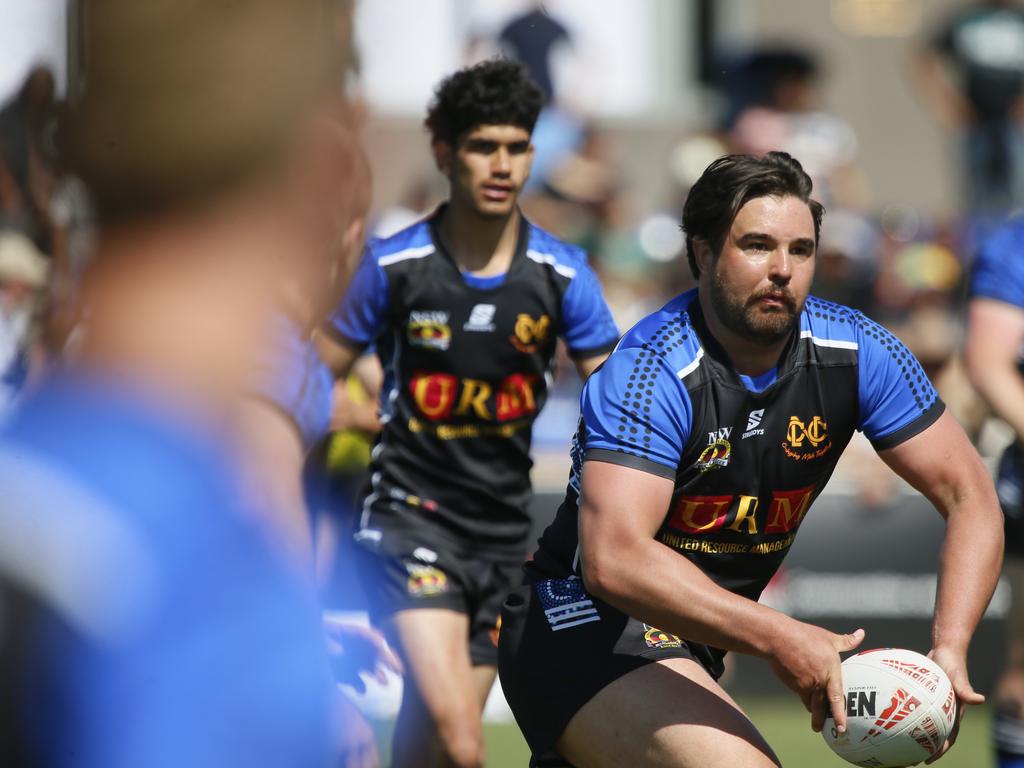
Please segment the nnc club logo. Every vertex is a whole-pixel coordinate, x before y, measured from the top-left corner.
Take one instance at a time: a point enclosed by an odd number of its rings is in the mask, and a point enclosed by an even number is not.
[[[790,417],[786,438],[781,445],[787,457],[799,461],[809,461],[823,456],[831,450],[833,444],[827,434],[827,422],[816,414],[809,422],[805,422],[795,415]]]
[[[545,342],[551,327],[551,319],[546,313],[535,319],[525,313],[519,313],[516,320],[513,335],[509,337],[509,341],[518,351],[528,354],[532,354],[537,351],[539,345]]]

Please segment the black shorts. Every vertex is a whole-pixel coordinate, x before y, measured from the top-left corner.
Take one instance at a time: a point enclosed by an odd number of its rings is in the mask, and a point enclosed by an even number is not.
[[[499,674],[504,694],[533,754],[531,765],[564,765],[554,752],[554,745],[575,713],[598,692],[618,678],[649,663],[670,658],[686,658],[698,661],[717,679],[722,671],[721,658],[709,656],[706,646],[690,646],[684,640],[629,617],[585,592],[581,579],[574,577],[567,579],[550,579],[516,589],[507,599],[502,612],[499,651]]]
[[[497,665],[498,620],[503,602],[513,587],[522,581],[522,557],[510,558],[506,553],[493,556],[445,541],[424,526],[379,526],[380,538],[372,541],[363,540],[356,549],[360,581],[367,598],[371,620],[376,624],[400,611],[423,608],[444,608],[467,614],[470,624],[468,642],[473,665]]]

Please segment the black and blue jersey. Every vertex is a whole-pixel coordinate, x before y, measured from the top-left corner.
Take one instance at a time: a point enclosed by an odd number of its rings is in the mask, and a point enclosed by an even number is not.
[[[676,485],[657,538],[696,565],[721,586],[755,601],[785,557],[811,504],[823,489],[855,429],[864,432],[878,450],[893,447],[925,429],[937,419],[945,407],[915,358],[895,336],[854,310],[810,297],[777,368],[755,379],[736,374],[727,355],[705,326],[695,289],[676,298],[631,329],[584,388],[580,424],[573,450],[573,465],[566,499],[527,568],[529,580],[563,579],[579,573],[577,507],[583,461],[592,460],[615,463],[672,480]]]
[[[982,243],[973,263],[970,284],[970,297],[996,300],[1024,310],[1024,219],[1016,218],[1009,221],[997,230]],[[1024,555],[1024,444],[1018,439],[1006,449],[1000,461],[996,479],[996,489],[1006,520],[1006,550],[1018,555]],[[1024,349],[1018,351],[1021,356],[1018,367],[1024,366]]]
[[[522,219],[515,253],[506,274],[484,278],[463,274],[438,237],[435,226],[444,209],[389,238],[370,242],[352,285],[332,323],[336,332],[347,344],[361,349],[374,342],[386,376],[380,402],[383,430],[371,464],[372,485],[364,506],[360,537],[371,540],[392,511],[391,502],[422,511],[422,519],[459,539],[522,552],[530,523],[528,515],[531,428],[545,402],[557,337],[564,339],[572,358],[583,359],[611,350],[619,335],[584,252]]]

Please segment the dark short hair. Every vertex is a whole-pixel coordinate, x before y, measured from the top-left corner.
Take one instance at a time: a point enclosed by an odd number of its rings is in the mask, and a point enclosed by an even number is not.
[[[749,155],[729,155],[721,157],[711,163],[690,190],[683,208],[682,228],[686,236],[687,257],[693,277],[698,278],[700,273],[693,246],[693,240],[702,240],[708,243],[715,254],[719,253],[734,219],[744,205],[752,199],[769,196],[790,196],[798,198],[808,205],[814,221],[815,243],[818,243],[824,207],[811,197],[812,181],[797,160],[785,152],[773,151],[761,157]]]
[[[480,125],[511,125],[521,127],[532,133],[544,101],[543,92],[530,78],[522,64],[508,59],[496,58],[459,70],[445,79],[437,86],[424,123],[430,132],[433,141],[441,141],[454,146],[465,133]]]

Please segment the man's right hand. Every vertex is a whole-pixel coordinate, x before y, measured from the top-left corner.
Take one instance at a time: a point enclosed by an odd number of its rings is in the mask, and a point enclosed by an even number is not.
[[[785,630],[780,632],[772,648],[769,660],[775,672],[785,685],[797,693],[810,713],[812,730],[820,733],[830,712],[839,733],[846,730],[845,690],[842,682],[840,654],[854,649],[864,640],[864,629],[857,629],[853,633],[840,635],[811,624],[790,620]]]

